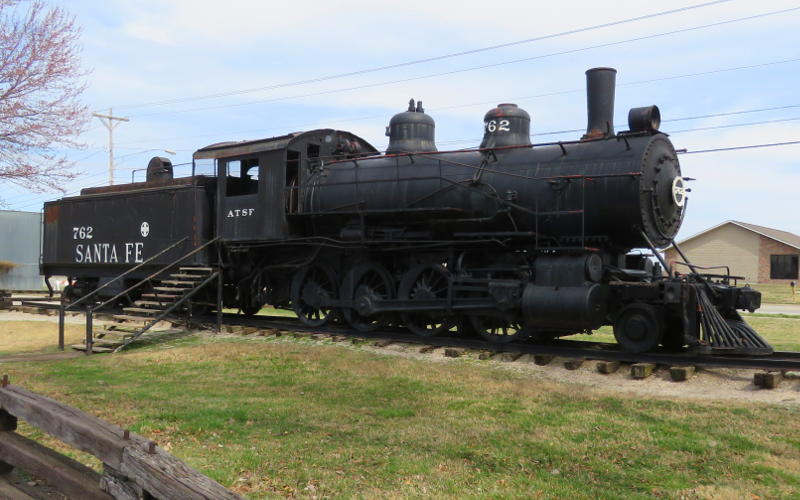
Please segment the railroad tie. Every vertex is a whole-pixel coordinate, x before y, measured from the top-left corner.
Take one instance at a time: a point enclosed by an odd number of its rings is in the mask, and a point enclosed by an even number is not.
[[[631,365],[631,375],[633,379],[641,380],[650,377],[654,372],[656,368],[656,365],[651,363],[638,363]]]

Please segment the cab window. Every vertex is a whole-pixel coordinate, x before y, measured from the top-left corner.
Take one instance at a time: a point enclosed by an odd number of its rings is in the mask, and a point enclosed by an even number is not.
[[[226,196],[237,196],[257,194],[259,185],[259,165],[257,157],[252,159],[238,160],[231,160],[226,162]]]

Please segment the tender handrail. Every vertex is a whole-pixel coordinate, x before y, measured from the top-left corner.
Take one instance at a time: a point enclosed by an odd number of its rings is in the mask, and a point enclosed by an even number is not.
[[[95,295],[101,290],[120,279],[137,270],[168,251],[186,241],[189,237],[187,236],[165,248],[149,258],[104,284],[88,294],[74,302],[67,304],[64,308],[64,310],[68,310],[74,307]]]
[[[169,264],[164,266],[160,269],[147,277],[111,298],[91,309],[94,311],[101,308],[112,302],[148,281],[154,278],[166,270],[178,264],[189,257],[197,253],[203,249],[221,239],[221,237],[217,236],[195,249]]]

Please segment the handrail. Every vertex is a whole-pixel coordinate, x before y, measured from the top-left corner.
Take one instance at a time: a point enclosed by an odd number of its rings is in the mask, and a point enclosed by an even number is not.
[[[176,265],[184,260],[200,251],[211,244],[216,242],[222,238],[217,236],[195,249],[169,264],[162,267],[157,271],[113,297],[91,309],[92,311],[97,310],[116,300],[130,291],[138,287],[148,281],[154,278],[166,270]]]
[[[63,310],[68,310],[83,302],[88,298],[93,296],[112,283],[137,270],[168,251],[187,240],[189,236],[187,236],[165,248],[156,254],[123,273],[99,287],[90,293],[82,297],[76,301],[66,305]]]
[[[725,269],[728,276],[730,276],[730,268],[728,265],[706,266],[701,266],[694,264],[686,262],[678,261],[673,261],[673,264],[680,265],[684,265],[691,268],[693,267],[697,269],[705,270],[720,269]]]

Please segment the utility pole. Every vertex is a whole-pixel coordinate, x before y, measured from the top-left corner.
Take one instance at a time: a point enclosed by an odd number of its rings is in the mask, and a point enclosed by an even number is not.
[[[113,138],[113,129],[122,121],[128,122],[130,119],[123,117],[119,117],[113,116],[112,108],[109,108],[107,115],[97,113],[93,113],[93,117],[98,117],[103,124],[108,129],[109,135],[109,185],[114,185],[114,161]]]

